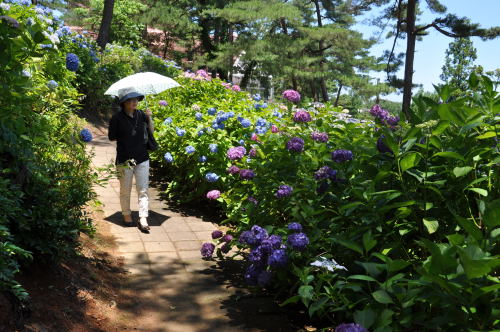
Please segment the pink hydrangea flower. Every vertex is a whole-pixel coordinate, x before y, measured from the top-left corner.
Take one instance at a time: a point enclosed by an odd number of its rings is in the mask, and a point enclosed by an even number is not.
[[[233,91],[241,91],[241,89],[239,85],[233,85],[232,88]]]
[[[272,125],[271,128],[271,132],[274,133],[278,133],[279,131],[278,127],[276,125]]]
[[[282,93],[282,97],[287,100],[294,103],[298,103],[301,99],[301,96],[299,92],[289,89],[291,90],[286,90]]]
[[[219,198],[220,196],[220,191],[218,190],[212,190],[207,193],[207,198],[213,200],[215,200]]]

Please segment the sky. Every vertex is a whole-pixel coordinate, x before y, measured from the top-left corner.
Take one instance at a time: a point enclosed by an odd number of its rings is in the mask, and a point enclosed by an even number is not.
[[[423,89],[427,91],[433,91],[433,84],[443,83],[439,78],[445,59],[445,52],[449,44],[453,39],[442,35],[431,27],[429,35],[423,37],[423,41],[417,41],[414,66],[414,83],[423,85]],[[500,0],[441,0],[441,3],[447,7],[449,13],[455,14],[459,17],[468,17],[474,23],[479,23],[484,29],[500,24]],[[479,38],[473,36],[472,40],[477,52],[477,58],[474,64],[483,66],[485,72],[500,68],[500,37],[493,40],[483,41]],[[380,30],[372,26],[368,22],[370,18],[376,18],[378,11],[372,10],[364,15],[356,25],[355,29],[363,33],[365,38],[380,36]],[[392,47],[393,39],[384,39],[387,31],[382,34],[379,44],[372,46],[371,54],[375,56],[381,56],[383,51]],[[425,24],[429,23],[438,16],[431,13],[424,4],[424,11],[418,23]],[[399,40],[394,53],[404,52],[406,45],[406,40]],[[402,101],[402,94],[392,94],[384,98],[395,101]],[[398,75],[402,79],[404,68],[403,64]],[[372,75],[385,79],[385,73]]]

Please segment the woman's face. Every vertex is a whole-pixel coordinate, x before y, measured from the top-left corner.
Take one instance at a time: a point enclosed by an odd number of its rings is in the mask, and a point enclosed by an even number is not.
[[[137,107],[138,103],[138,99],[136,98],[130,98],[124,102],[124,106],[125,110],[130,111],[135,110]]]

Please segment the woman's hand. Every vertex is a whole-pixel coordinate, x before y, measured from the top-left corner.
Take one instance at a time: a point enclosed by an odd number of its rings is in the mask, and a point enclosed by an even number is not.
[[[152,111],[149,109],[147,109],[146,108],[145,113],[149,120],[150,119],[152,118]]]

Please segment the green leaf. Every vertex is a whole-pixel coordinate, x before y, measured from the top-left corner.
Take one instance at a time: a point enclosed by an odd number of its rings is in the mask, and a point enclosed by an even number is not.
[[[485,139],[493,137],[497,136],[495,135],[497,134],[493,131],[488,131],[490,132],[487,132],[481,135],[476,137],[476,139]]]
[[[359,254],[363,255],[363,250],[359,245],[359,244],[353,241],[344,239],[340,239],[336,238],[337,239],[333,239],[333,241],[343,246],[359,253]]]
[[[433,129],[432,134],[435,135],[439,135],[445,131],[450,125],[450,122],[446,120],[441,120],[435,128]]]
[[[484,189],[480,188],[465,188],[468,190],[473,191],[485,197],[488,196],[488,191]]]
[[[369,232],[365,232],[363,236],[363,244],[365,249],[367,253],[377,244],[377,240],[374,239],[372,235],[371,231],[367,231]]]
[[[459,253],[461,260],[462,265],[466,274],[469,279],[479,278],[484,276],[488,274],[491,270],[492,266],[490,265],[491,259],[484,259],[484,254],[479,247],[475,246],[470,246],[464,249],[459,248]]]
[[[492,228],[496,227],[496,226],[500,225],[500,199],[499,199],[492,201],[487,204],[486,205],[485,211],[483,216],[483,220],[487,227]]]
[[[415,166],[420,162],[421,158],[420,154],[416,152],[409,152],[403,156],[400,162],[401,167],[401,171],[403,172]]]
[[[323,297],[316,301],[311,304],[309,308],[309,316],[312,317],[316,311],[320,310],[329,299],[328,297],[324,296]]]
[[[464,167],[456,167],[452,170],[456,178],[463,176],[467,174],[474,169],[472,168],[474,167],[466,166]]]
[[[297,295],[296,295],[289,298],[280,304],[278,305],[281,307],[282,307],[288,304],[293,303],[297,303],[301,298],[301,296]]]
[[[458,216],[454,216],[460,226],[470,235],[476,240],[479,241],[483,238],[482,234],[480,230],[475,224],[474,222],[464,218]]]
[[[423,223],[430,235],[431,234],[435,232],[436,232],[439,226],[439,224],[437,220],[433,218],[423,218]]]
[[[450,151],[446,151],[444,152],[439,152],[435,153],[432,157],[442,157],[447,158],[458,159],[464,161],[465,161],[464,157],[459,154],[455,152]]]
[[[381,289],[372,293],[373,298],[378,302],[382,304],[386,304],[393,303],[393,301],[389,294],[384,290]]]
[[[371,309],[365,309],[361,311],[359,310],[354,313],[354,321],[365,328],[368,329],[372,326],[375,321],[376,316],[375,312]]]
[[[364,281],[377,282],[378,284],[378,281],[374,278],[370,276],[364,275],[351,275],[353,276],[349,276],[347,279],[363,280]]]
[[[304,285],[300,287],[299,286],[298,293],[300,296],[303,303],[304,303],[307,307],[309,302],[313,297],[313,287],[309,285]]]

